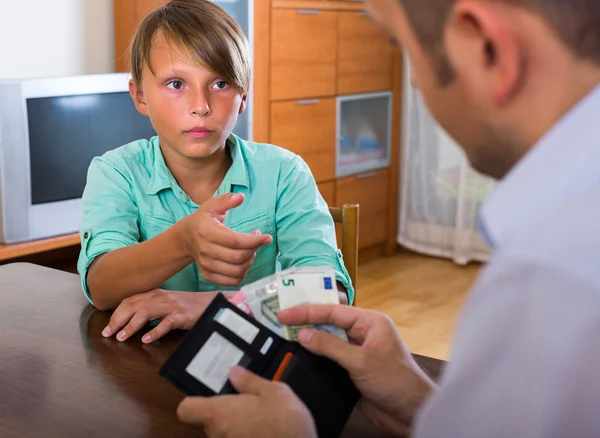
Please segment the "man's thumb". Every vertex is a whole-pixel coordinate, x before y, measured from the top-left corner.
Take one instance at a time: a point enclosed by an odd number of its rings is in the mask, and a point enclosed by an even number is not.
[[[312,353],[326,357],[336,362],[345,369],[349,371],[356,362],[358,352],[360,347],[352,345],[336,336],[332,334],[313,329],[302,329],[297,336],[300,344]]]
[[[232,368],[229,375],[230,380],[234,388],[241,394],[248,394],[259,395],[265,386],[270,382],[266,380],[240,366]]]
[[[204,210],[219,216],[225,215],[229,210],[239,206],[243,203],[244,199],[244,195],[239,193],[237,194],[227,194],[216,196],[207,201],[203,206]]]

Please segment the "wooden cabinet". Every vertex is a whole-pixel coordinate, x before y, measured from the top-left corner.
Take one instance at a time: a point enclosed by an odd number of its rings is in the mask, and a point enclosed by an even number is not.
[[[282,100],[335,95],[335,88],[337,29],[338,12],[300,9],[273,9],[272,14],[270,89],[271,100]]]
[[[335,175],[335,127],[336,101],[332,98],[283,102],[275,102],[271,104],[270,119],[270,141],[274,144],[285,148],[301,156],[307,163],[317,181],[332,180]]]
[[[359,249],[365,248],[384,243],[387,239],[387,222],[388,182],[388,170],[380,170],[380,171],[339,179],[336,182],[335,198],[337,207],[346,204],[359,204],[360,208],[359,215]]]
[[[326,203],[330,206],[335,206],[335,184],[332,180],[332,182],[328,182],[322,183],[317,184],[319,191],[323,197]]]
[[[118,72],[124,72],[129,71],[129,48],[132,37],[138,25],[143,19],[147,15],[153,10],[169,2],[167,0],[114,0],[114,19],[115,63],[115,70]]]
[[[337,88],[337,94],[347,94],[386,90],[392,89],[393,82],[393,47],[382,31],[376,28],[370,20],[361,12],[340,12],[338,21]]]

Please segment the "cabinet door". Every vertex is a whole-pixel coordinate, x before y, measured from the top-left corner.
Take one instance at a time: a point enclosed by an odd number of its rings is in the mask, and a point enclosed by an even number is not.
[[[379,171],[351,177],[336,180],[336,203],[339,207],[345,204],[359,204],[359,249],[365,248],[386,242],[387,222],[388,173],[387,169]]]
[[[377,29],[369,19],[361,12],[340,12],[339,17],[337,71],[337,94],[349,94],[392,89],[393,59],[393,48],[388,39],[381,30]]]
[[[271,62],[270,84],[271,88],[271,100],[282,100],[335,95],[336,46],[337,24],[338,12],[312,10],[274,9],[272,13]]]
[[[140,22],[152,11],[157,8],[166,4],[169,0],[114,0],[113,4],[114,12],[114,35],[115,57],[115,72],[124,72],[129,71],[129,47],[135,31]]]
[[[335,186],[334,182],[326,182],[324,183],[320,183],[317,185],[319,190],[325,201],[329,206],[335,206]]]
[[[334,98],[305,100],[286,102],[275,102],[271,104],[270,129],[270,142],[276,145],[287,149],[301,156],[308,164],[316,180],[321,181],[333,179],[335,174],[335,119],[336,103]]]

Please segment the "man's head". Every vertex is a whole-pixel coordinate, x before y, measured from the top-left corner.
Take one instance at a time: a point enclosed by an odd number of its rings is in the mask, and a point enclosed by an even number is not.
[[[568,109],[600,81],[600,3],[596,0],[369,0],[368,7],[374,19],[398,40],[410,57],[414,84],[419,87],[433,115],[464,149],[475,168],[494,177],[502,177]]]
[[[166,5],[153,11],[142,21],[135,34],[131,48],[131,73],[130,92],[139,111],[149,116],[165,150],[165,146],[174,153],[190,158],[200,158],[207,157],[224,145],[236,122],[238,114],[244,111],[251,80],[250,56],[247,40],[237,23],[221,8],[209,0],[172,0]]]

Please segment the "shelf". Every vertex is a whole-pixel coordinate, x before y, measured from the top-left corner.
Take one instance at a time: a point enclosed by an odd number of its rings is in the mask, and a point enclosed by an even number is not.
[[[63,248],[80,245],[80,240],[78,232],[73,234],[71,234],[44,239],[26,242],[11,244],[0,244],[0,261],[4,261],[14,259],[20,257],[36,254]]]
[[[351,11],[364,11],[364,2],[360,1],[328,1],[312,0],[308,1],[300,0],[273,0],[272,3],[273,8],[292,9],[305,9],[328,10]]]

